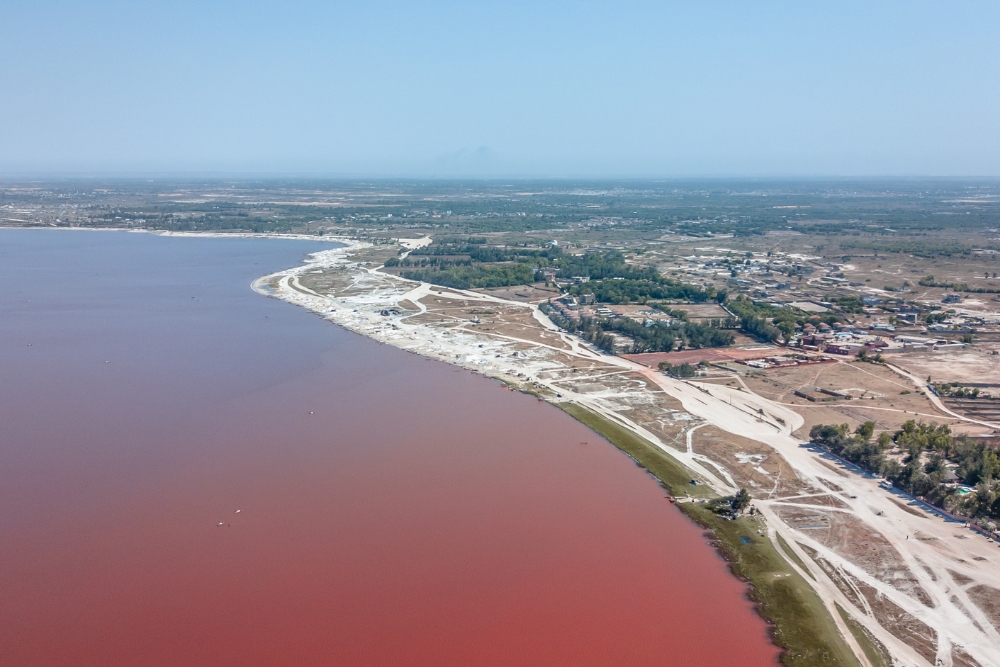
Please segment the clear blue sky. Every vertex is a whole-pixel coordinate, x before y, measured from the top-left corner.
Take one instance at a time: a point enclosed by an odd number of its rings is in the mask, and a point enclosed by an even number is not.
[[[630,176],[1000,175],[1000,2],[606,2],[274,2],[203,0],[197,3],[0,1],[0,171],[9,175],[32,172],[173,173],[292,173],[340,176],[451,175]]]

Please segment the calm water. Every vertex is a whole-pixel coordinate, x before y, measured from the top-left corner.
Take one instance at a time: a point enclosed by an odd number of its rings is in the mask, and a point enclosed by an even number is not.
[[[252,278],[296,264],[304,254],[328,246],[302,241],[167,238],[127,233],[0,230],[0,664],[14,666],[443,665],[774,665],[776,653],[739,585],[693,525],[667,502],[655,482],[617,450],[553,407],[502,388],[495,382],[345,332],[298,308],[252,293]]]

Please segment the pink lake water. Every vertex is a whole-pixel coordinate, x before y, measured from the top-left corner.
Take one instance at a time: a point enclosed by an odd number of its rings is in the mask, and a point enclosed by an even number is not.
[[[560,411],[484,378],[353,335],[291,305],[258,296],[248,286],[259,275],[294,265],[324,244],[292,240],[175,238],[123,233],[0,229],[0,666],[171,666],[456,665],[670,665],[700,667],[775,665],[777,653],[745,593],[698,528],[666,500],[657,482],[607,442]]]

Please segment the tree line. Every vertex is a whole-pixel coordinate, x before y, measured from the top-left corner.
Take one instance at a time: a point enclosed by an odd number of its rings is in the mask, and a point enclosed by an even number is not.
[[[986,444],[965,438],[954,438],[948,426],[931,424],[909,420],[895,433],[884,432],[874,439],[875,422],[866,421],[851,432],[848,424],[814,426],[810,431],[810,438],[813,443],[855,464],[870,473],[884,476],[905,491],[952,512],[976,519],[1000,519],[1000,455]],[[948,483],[948,464],[952,464],[957,479],[975,491],[963,494],[955,485]],[[904,456],[901,461],[886,457],[886,451],[899,449]]]
[[[627,353],[665,352],[687,348],[694,349],[724,347],[734,344],[734,337],[731,332],[719,328],[718,321],[706,324],[680,320],[652,322],[648,325],[631,318],[600,318],[582,317],[577,321],[566,318],[549,304],[542,304],[541,308],[555,324],[568,331],[576,333],[606,352],[614,354],[616,350],[614,334],[628,337],[632,341]]]

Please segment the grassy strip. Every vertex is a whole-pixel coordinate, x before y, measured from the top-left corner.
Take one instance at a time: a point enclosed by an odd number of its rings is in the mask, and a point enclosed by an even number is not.
[[[714,545],[727,559],[734,574],[748,582],[751,587],[750,597],[757,603],[761,616],[771,623],[773,642],[783,649],[782,663],[790,667],[809,667],[858,666],[859,662],[842,638],[835,623],[818,596],[804,579],[796,573],[768,539],[756,533],[765,527],[754,518],[746,517],[731,521],[723,518],[701,503],[679,503],[678,507],[700,525],[710,530],[714,538]],[[689,489],[704,496],[707,486],[690,487],[691,476],[687,469],[650,443],[611,421],[576,404],[561,404],[562,409],[604,437],[635,460],[658,479],[674,496]]]
[[[700,497],[708,497],[713,494],[705,484],[691,485],[692,475],[683,465],[657,447],[623,427],[585,408],[573,403],[556,404],[573,417],[604,437],[621,450],[627,454],[641,466],[657,478],[666,489],[674,496],[690,495]]]
[[[752,584],[751,598],[758,603],[761,615],[772,623],[774,642],[785,650],[781,660],[785,665],[806,667],[860,665],[852,651],[843,640],[835,623],[818,595],[800,575],[796,573],[768,539],[755,533],[766,528],[754,518],[745,517],[730,522],[702,505],[686,503],[679,506],[694,520],[712,531],[717,540],[716,546],[727,558],[734,573]]]
[[[873,667],[892,667],[893,663],[882,647],[870,634],[866,629],[855,621],[840,605],[836,605],[838,612],[844,620],[851,632],[869,660]]]
[[[777,539],[786,556],[795,562],[811,579],[815,580],[814,576],[801,559],[791,548],[780,534],[776,534]]]

